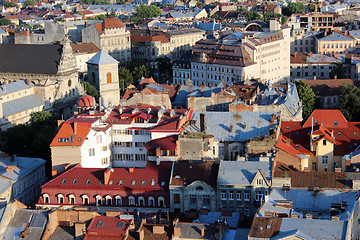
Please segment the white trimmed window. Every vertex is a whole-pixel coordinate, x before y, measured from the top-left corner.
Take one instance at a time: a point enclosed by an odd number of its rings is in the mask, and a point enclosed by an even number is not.
[[[244,201],[250,201],[250,193],[248,192],[244,192]]]
[[[98,206],[103,204],[102,197],[99,195],[98,195],[94,198],[96,198],[96,205],[98,205]]]
[[[138,206],[145,206],[145,201],[144,197],[140,196],[138,198]]]
[[[115,196],[115,201],[116,205],[122,205],[122,198],[119,196]]]
[[[224,190],[222,193],[221,191],[221,200],[227,200],[227,194]]]
[[[68,196],[69,200],[70,205],[71,204],[75,204],[75,196],[72,194],[71,194]]]
[[[82,195],[82,201],[83,205],[89,205],[89,197],[86,195]]]
[[[229,192],[229,200],[234,200],[234,192]]]
[[[163,197],[159,197],[158,200],[158,206],[160,207],[164,207],[165,205],[165,199]]]
[[[151,207],[155,206],[155,201],[154,197],[148,197],[148,206]]]
[[[261,202],[265,201],[265,193],[263,192],[256,192],[255,195],[255,200],[258,201],[263,201]]]
[[[105,196],[105,199],[106,205],[111,206],[112,204],[112,197],[110,195],[106,195],[108,196]]]
[[[324,165],[328,165],[328,156],[322,156],[322,164]]]
[[[242,200],[242,196],[241,192],[237,192],[236,194],[236,198],[239,202],[240,201]]]
[[[129,204],[130,206],[134,206],[135,204],[135,198],[133,196],[129,196],[128,198]]]
[[[63,204],[64,204],[64,196],[62,194],[58,194],[57,199],[58,197],[58,203]]]
[[[46,203],[50,203],[50,199],[48,194],[43,194],[43,202]]]

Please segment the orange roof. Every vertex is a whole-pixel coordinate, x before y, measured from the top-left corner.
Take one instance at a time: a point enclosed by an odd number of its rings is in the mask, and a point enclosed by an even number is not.
[[[150,36],[132,35],[131,36],[131,42],[134,43],[152,42],[156,42],[160,41],[162,43],[166,43],[170,42],[169,39],[167,39],[165,35]]]
[[[95,25],[95,26],[97,30],[100,35],[102,34],[104,29],[108,29],[121,28],[125,27],[124,23],[123,23],[117,18],[106,18],[108,19],[104,19],[102,23],[96,24]]]
[[[57,146],[82,146],[82,145],[90,131],[90,127],[81,125],[76,122],[77,123],[71,122],[73,123],[64,122],[61,126],[58,132],[50,145],[50,147]]]
[[[348,128],[348,122],[340,111],[341,110],[333,109],[317,109],[313,111],[313,112],[304,124],[302,128],[310,127],[313,125],[322,125],[323,127],[330,128]],[[313,122],[312,124],[312,120],[313,118]]]
[[[150,78],[142,78],[139,84],[141,85],[141,84],[156,83],[154,79],[152,77]]]

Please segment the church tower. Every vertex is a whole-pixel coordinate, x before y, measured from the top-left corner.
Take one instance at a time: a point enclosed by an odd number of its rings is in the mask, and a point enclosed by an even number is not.
[[[88,81],[96,88],[99,93],[99,98],[101,98],[99,101],[103,107],[108,107],[111,105],[120,105],[120,92],[118,74],[118,61],[111,57],[106,51],[103,50],[99,52],[87,62],[88,70]]]

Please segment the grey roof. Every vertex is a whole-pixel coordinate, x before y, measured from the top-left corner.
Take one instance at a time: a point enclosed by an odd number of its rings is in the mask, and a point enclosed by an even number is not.
[[[181,228],[181,233],[180,238],[183,239],[208,239],[215,240],[215,236],[216,226],[211,224],[193,223],[178,222],[176,226]],[[201,231],[202,227],[205,227],[204,236],[201,236]]]
[[[220,164],[218,178],[218,185],[250,185],[258,171],[261,170],[264,174],[267,179],[270,180],[271,174],[271,161],[221,161]]]
[[[21,73],[32,73],[53,74],[57,73],[62,50],[62,46],[58,44],[48,45],[26,44],[0,44],[0,72]]]
[[[7,31],[6,31],[2,28],[0,26],[0,34],[7,34]]]
[[[290,83],[289,82],[288,87],[284,104],[292,115],[295,116],[300,112],[302,108],[301,105],[301,101],[298,95],[297,89],[295,83]]]
[[[353,31],[349,31],[349,35],[350,35],[355,38],[360,38],[360,30],[351,30]]]
[[[169,36],[184,35],[199,33],[203,33],[203,34],[206,32],[200,29],[192,28],[181,28],[183,29],[172,30],[166,31],[166,34],[171,35]]]
[[[300,217],[302,217],[302,211],[313,211],[324,212],[318,219],[331,219],[329,212],[332,203],[341,203],[346,200],[347,205],[345,211],[341,211],[337,216],[339,216],[341,220],[345,220],[348,218],[348,214],[354,212],[354,204],[359,196],[359,193],[355,192],[356,191],[343,192],[335,190],[313,191],[310,191],[306,189],[294,189],[286,190],[274,188],[271,193],[268,200],[259,211],[258,216],[264,216],[265,211],[270,210],[274,212],[278,212],[291,211],[295,213],[299,213]],[[285,200],[292,201],[292,209],[280,207],[275,205],[279,200]]]
[[[278,112],[204,112],[206,120],[206,134],[214,135],[214,141],[234,141],[243,142],[252,139],[256,137],[263,137],[266,135],[270,135],[270,129],[274,129],[278,122],[277,118]],[[186,127],[186,130],[190,132],[200,132],[200,112],[194,112],[191,119],[194,123],[194,125],[190,125]],[[273,126],[270,126],[270,120],[272,114],[276,114],[276,118]],[[232,130],[230,133],[230,128],[232,125]]]
[[[116,60],[108,54],[105,50],[101,50],[101,51],[94,55],[87,63],[99,65],[102,64],[107,64],[118,63],[118,61]]]
[[[198,21],[198,20],[193,23],[193,26],[202,30],[209,31],[209,30],[212,31],[216,31],[221,29],[222,27],[221,23],[216,23],[215,20],[211,22],[205,22],[207,23],[200,21]]]
[[[223,216],[223,213],[221,212],[208,212],[207,214],[203,215],[201,213],[199,214],[197,222],[204,223],[215,224],[218,220],[222,221],[226,220],[226,221],[229,225],[230,228],[237,228],[239,221],[240,214],[236,212],[233,212],[231,216]]]
[[[307,62],[310,63],[335,63],[340,62],[338,61],[345,62],[342,60],[342,56],[340,53],[338,58],[328,56],[324,54],[313,54],[313,57],[307,56]]]
[[[4,117],[8,116],[30,109],[37,107],[39,107],[45,104],[45,101],[43,100],[38,96],[34,94],[26,96],[6,102],[2,103],[3,113]]]
[[[3,84],[0,88],[0,96],[12,93],[26,89],[34,87],[34,85],[31,81],[29,85],[26,84],[26,80],[19,80],[21,81],[17,81],[6,84],[6,92],[3,91],[4,87]]]
[[[318,41],[345,41],[354,40],[353,38],[340,34],[336,32],[331,33],[333,34],[329,34],[329,35],[319,39]]]
[[[178,92],[178,93],[173,103],[173,105],[181,105],[186,106],[187,104],[187,97],[193,96],[198,97],[210,97],[212,92],[216,93],[220,92],[222,88],[220,87],[212,87],[214,88],[206,87],[192,86],[186,85],[182,85]],[[201,94],[200,91],[203,91]],[[190,92],[191,90],[191,94]]]
[[[312,239],[328,239],[328,240],[332,239],[336,240],[341,239],[345,239],[346,227],[346,222],[344,221],[322,220],[316,219],[292,218],[282,218],[282,220],[279,235],[273,239],[284,237],[284,235],[295,234],[306,237],[307,240],[309,236],[311,240]]]

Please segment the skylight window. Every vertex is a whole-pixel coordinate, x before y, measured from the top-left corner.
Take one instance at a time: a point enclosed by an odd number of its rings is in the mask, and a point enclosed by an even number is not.
[[[123,228],[124,226],[124,222],[118,222],[117,227],[119,228]]]
[[[100,185],[103,185],[104,184],[104,180],[101,180],[100,183]]]
[[[65,184],[67,180],[65,179],[63,179],[62,182],[62,184]]]
[[[145,181],[142,181],[141,184],[141,186],[144,186],[145,185]]]
[[[136,180],[132,181],[131,185],[133,186],[136,185],[136,181],[134,181]]]
[[[76,179],[74,179],[73,182],[73,184],[76,184],[78,180]]]
[[[98,221],[98,222],[96,226],[98,227],[102,227],[104,223],[104,221]]]
[[[123,180],[120,180],[118,184],[118,185],[122,185],[123,184]]]
[[[155,180],[153,179],[151,183],[151,186],[154,186],[155,184]]]
[[[165,182],[161,182],[161,186],[165,186]]]
[[[110,180],[109,183],[109,185],[113,185],[113,180]]]
[[[89,178],[86,182],[87,185],[91,183],[91,180]]]

